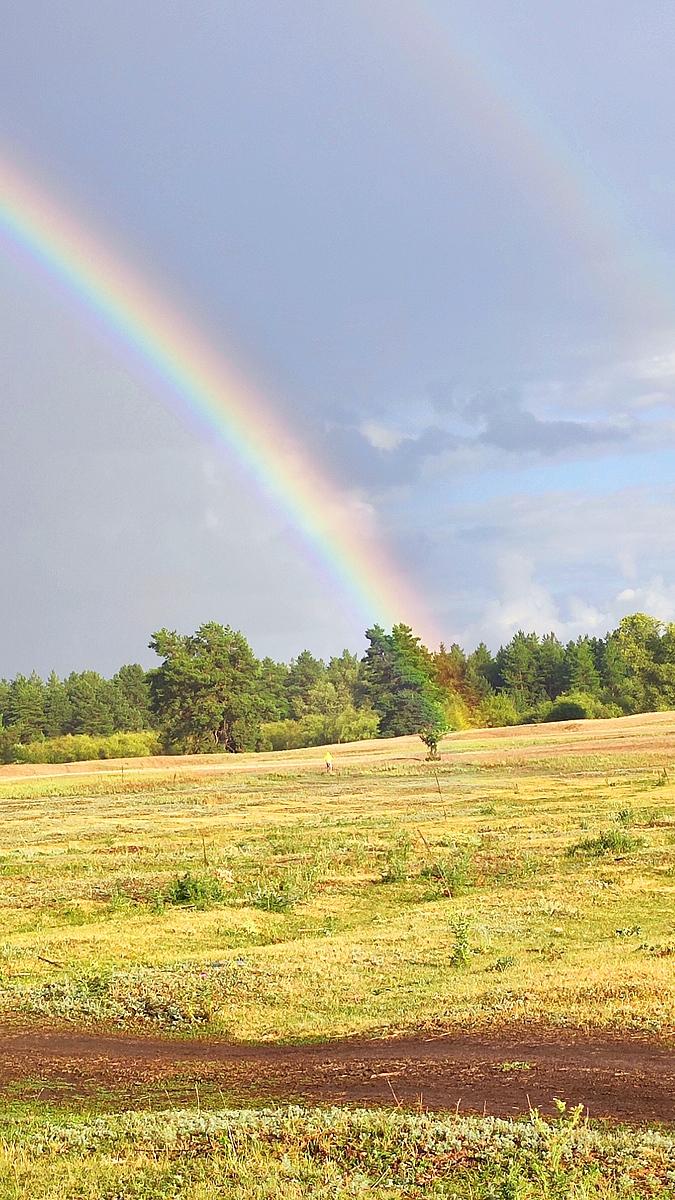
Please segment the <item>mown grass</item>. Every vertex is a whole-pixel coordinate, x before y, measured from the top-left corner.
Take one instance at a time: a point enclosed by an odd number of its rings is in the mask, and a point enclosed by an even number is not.
[[[644,723],[598,722],[601,732],[593,743],[593,722],[579,723],[579,730],[511,731],[497,740],[477,733],[452,739],[440,765],[424,763],[422,746],[407,740],[373,749],[336,748],[337,774],[328,777],[316,751],[285,758],[244,756],[206,774],[174,770],[0,782],[0,1013],[6,1019],[52,1018],[85,1027],[100,1024],[242,1039],[312,1039],[360,1033],[542,1022],[673,1034],[675,1027],[675,983],[673,979],[675,856],[675,716],[659,713]]]
[[[346,1200],[355,1196],[389,1198],[436,1196],[465,1200],[549,1198],[553,1200],[612,1200],[675,1195],[675,1139],[665,1133],[591,1129],[581,1121],[580,1112],[560,1106],[559,1119],[545,1122],[535,1111],[526,1121],[402,1114],[338,1109],[128,1113],[57,1123],[37,1118],[3,1122],[0,1150],[0,1198],[32,1197],[36,1200],[176,1200],[212,1200],[224,1196],[255,1200],[274,1196],[288,1200],[308,1196]]]

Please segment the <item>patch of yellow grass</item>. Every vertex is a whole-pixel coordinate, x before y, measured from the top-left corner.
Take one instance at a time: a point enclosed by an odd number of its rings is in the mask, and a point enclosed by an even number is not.
[[[204,771],[180,759],[173,770],[110,771],[0,781],[1,1004],[5,1012],[50,1012],[50,996],[69,985],[54,1012],[82,1024],[111,1016],[99,1001],[112,977],[119,998],[128,975],[131,992],[167,988],[178,1000],[177,1028],[250,1039],[337,1036],[345,1033],[533,1021],[670,1031],[675,1027],[673,978],[675,859],[675,717],[669,713],[622,720],[456,734],[445,743],[439,767],[425,763],[419,740],[405,739],[335,748],[336,775],[326,776],[318,750],[209,760]],[[161,900],[173,881],[186,873],[220,879],[225,899],[210,908],[179,908]],[[623,830],[631,841],[627,853],[566,853],[572,845],[608,830]],[[193,1026],[190,1003],[180,1009],[181,988],[208,995],[208,1016]],[[468,963],[453,966],[462,923],[468,927]],[[164,1011],[115,1017],[167,1026]],[[270,911],[258,906],[270,894]]]

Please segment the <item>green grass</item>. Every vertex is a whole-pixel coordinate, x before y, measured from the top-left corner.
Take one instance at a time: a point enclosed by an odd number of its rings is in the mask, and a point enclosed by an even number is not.
[[[28,1116],[3,1119],[0,1130],[0,1198],[32,1196],[33,1200],[175,1200],[212,1200],[225,1196],[251,1200],[273,1197],[289,1200],[307,1196],[346,1200],[355,1196],[400,1200],[431,1195],[454,1200],[492,1200],[496,1197],[524,1200],[612,1200],[675,1195],[675,1139],[664,1133],[589,1129],[578,1110],[567,1111],[561,1104],[558,1120],[544,1121],[535,1111],[524,1121],[343,1110],[179,1111],[126,1113],[61,1122]],[[512,1069],[526,1069],[527,1064],[505,1064]]]

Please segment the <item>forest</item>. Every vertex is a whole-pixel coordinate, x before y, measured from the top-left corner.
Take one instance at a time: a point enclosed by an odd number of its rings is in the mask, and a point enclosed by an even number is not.
[[[639,612],[625,618],[603,638],[585,636],[564,644],[554,634],[518,633],[493,655],[484,643],[467,655],[458,644],[429,651],[404,623],[387,632],[378,625],[366,631],[367,649],[361,657],[347,650],[327,663],[305,650],[288,664],[257,658],[243,634],[211,621],[188,636],[164,629],[153,634],[150,643],[160,663],[148,671],[138,664],[124,665],[110,680],[91,670],[43,679],[36,673],[0,680],[0,756],[4,762],[67,761],[71,758],[131,756],[135,754],[227,752],[286,749],[417,733],[432,747],[445,732],[457,729],[615,716],[675,708],[675,626]]]

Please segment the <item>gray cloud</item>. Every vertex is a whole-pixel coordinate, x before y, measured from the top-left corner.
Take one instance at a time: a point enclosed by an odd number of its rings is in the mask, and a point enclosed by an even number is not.
[[[514,453],[534,451],[548,457],[573,449],[624,440],[626,436],[623,432],[608,426],[600,426],[566,420],[542,421],[529,412],[515,407],[510,411],[497,410],[488,417],[487,424],[479,439],[483,443]]]
[[[475,440],[483,444],[512,454],[533,453],[548,457],[579,449],[624,441],[626,433],[612,425],[563,419],[542,420],[524,406],[522,398],[512,391],[502,391],[495,393],[479,394],[466,398],[450,400],[449,408],[466,424],[481,429]]]
[[[325,438],[323,452],[335,466],[346,483],[359,485],[374,491],[390,488],[415,484],[422,474],[426,463],[458,445],[458,439],[439,426],[429,426],[417,437],[405,437],[390,449],[379,448],[358,429],[351,427],[334,427]]]

